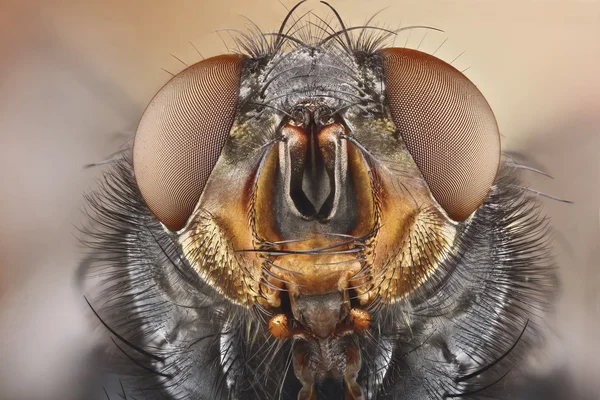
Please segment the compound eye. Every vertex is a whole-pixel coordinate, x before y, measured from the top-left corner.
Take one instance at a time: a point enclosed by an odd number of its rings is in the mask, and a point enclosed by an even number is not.
[[[238,55],[222,55],[202,61],[189,67],[170,80],[154,97],[143,114],[136,133],[133,148],[133,166],[136,182],[144,200],[155,217],[171,230],[178,230],[184,227],[199,200],[209,177],[220,155],[235,118],[240,84],[243,57]]]
[[[422,174],[434,198],[453,220],[462,221],[469,217],[485,200],[495,179],[500,161],[500,140],[498,127],[491,108],[477,87],[459,71],[450,65],[426,53],[404,48],[388,48],[380,51],[386,87],[386,97],[391,116],[411,155]]]

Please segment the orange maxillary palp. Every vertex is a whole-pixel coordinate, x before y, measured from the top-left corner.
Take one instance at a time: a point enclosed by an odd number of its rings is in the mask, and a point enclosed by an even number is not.
[[[278,339],[285,339],[290,337],[291,333],[288,328],[288,320],[286,314],[278,314],[271,318],[268,324],[270,333]]]
[[[356,308],[352,308],[350,312],[351,317],[353,322],[353,327],[355,331],[362,331],[368,329],[370,325],[370,316],[368,312],[364,310]]]

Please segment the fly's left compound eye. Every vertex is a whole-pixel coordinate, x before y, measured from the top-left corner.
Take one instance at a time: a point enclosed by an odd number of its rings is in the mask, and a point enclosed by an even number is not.
[[[462,221],[469,217],[484,201],[495,179],[500,161],[500,141],[498,127],[491,108],[477,87],[459,71],[450,65],[428,54],[405,48],[388,48],[380,51],[384,73],[387,101],[393,121],[435,199],[453,220]]]
[[[152,213],[170,230],[178,230],[184,227],[199,200],[208,179],[220,155],[233,123],[237,106],[243,57],[238,55],[223,55],[204,60],[184,70],[167,83],[153,99],[147,108],[139,124],[133,148],[133,163],[136,182],[144,200]]]

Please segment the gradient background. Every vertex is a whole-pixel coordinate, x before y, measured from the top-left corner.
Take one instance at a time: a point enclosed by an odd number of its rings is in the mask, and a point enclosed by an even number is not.
[[[94,373],[94,346],[104,332],[90,323],[89,311],[75,285],[74,272],[84,250],[78,246],[75,227],[82,225],[82,193],[92,188],[102,169],[84,170],[83,164],[104,159],[132,135],[141,114],[154,93],[171,77],[160,68],[176,73],[184,67],[171,53],[189,64],[200,60],[190,41],[207,57],[228,51],[214,31],[227,28],[245,29],[247,16],[266,31],[276,30],[287,10],[277,0],[178,0],[174,1],[128,0],[83,1],[73,0],[0,0],[0,399],[81,399],[80,389]],[[477,84],[495,111],[503,137],[503,148],[524,155],[532,166],[544,169],[556,179],[525,175],[528,186],[575,202],[571,205],[543,199],[544,206],[555,227],[555,251],[564,285],[556,317],[556,340],[539,363],[544,370],[565,361],[579,384],[595,388],[595,397],[600,398],[600,215],[600,1],[357,1],[331,1],[349,24],[363,24],[370,15],[388,6],[375,20],[390,28],[420,23],[445,30],[444,34],[420,31],[400,34],[395,44],[433,52],[445,38],[449,39],[435,55],[449,62],[466,50],[453,64]],[[311,0],[303,9],[313,8],[322,17],[328,11],[316,1]],[[288,9],[295,3],[285,0]]]

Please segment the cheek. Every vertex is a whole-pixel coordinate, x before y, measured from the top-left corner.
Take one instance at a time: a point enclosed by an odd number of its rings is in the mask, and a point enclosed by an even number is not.
[[[446,259],[450,258],[455,245],[456,231],[456,223],[449,219],[432,194],[426,181],[393,123],[388,118],[374,119],[351,116],[349,123],[353,128],[350,136],[357,144],[356,148],[361,148],[368,162],[370,181],[368,192],[375,205],[377,232],[373,239],[371,248],[368,254],[368,264],[372,266],[373,273],[351,282],[351,286],[355,287],[362,304],[370,304],[377,296],[387,303],[393,303],[405,298],[428,282],[433,276],[440,276],[448,272],[440,268]]]

